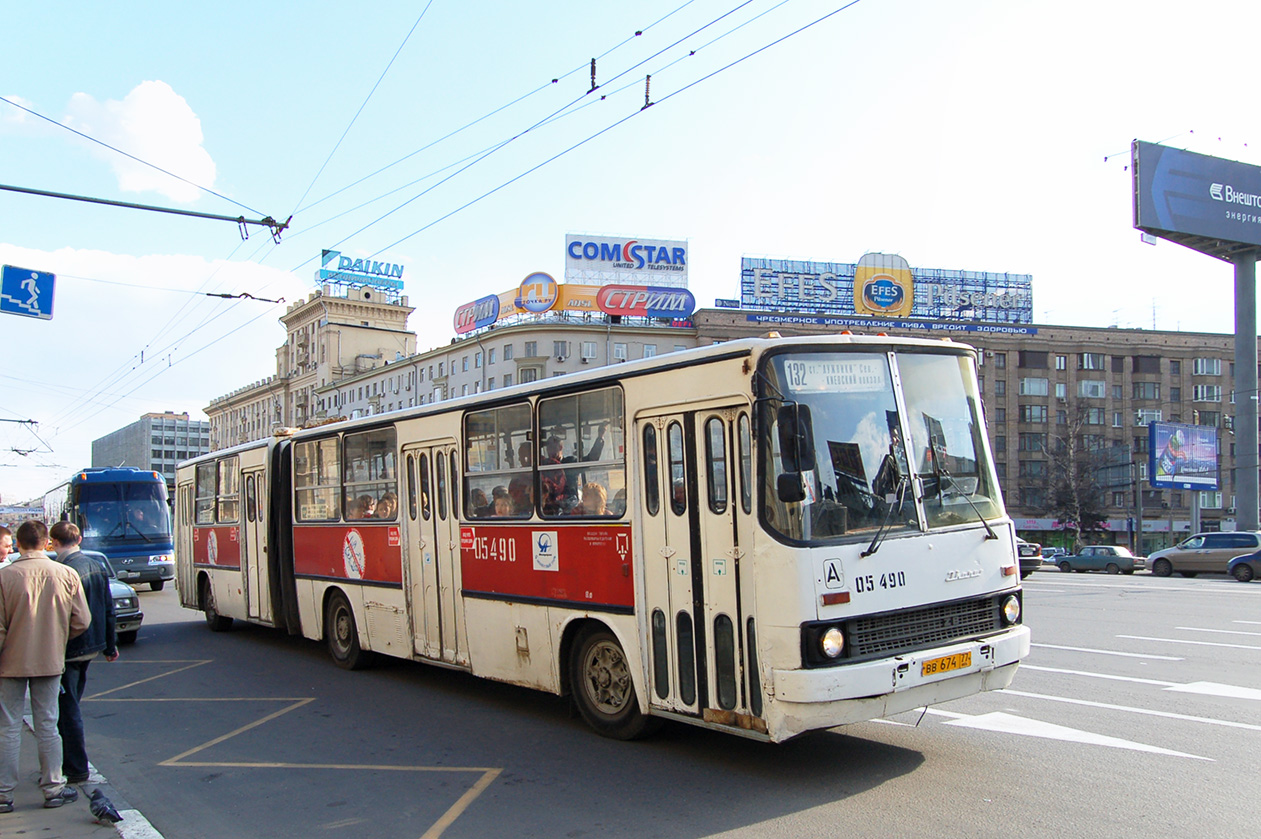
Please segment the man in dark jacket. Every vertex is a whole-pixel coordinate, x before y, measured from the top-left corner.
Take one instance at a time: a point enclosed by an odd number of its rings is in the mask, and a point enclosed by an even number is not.
[[[77,526],[70,522],[57,522],[49,531],[50,540],[60,562],[73,568],[79,575],[92,617],[88,630],[68,642],[65,655],[65,670],[61,679],[62,691],[59,697],[58,729],[63,741],[63,771],[68,783],[83,783],[89,779],[89,768],[80,705],[85,688],[88,665],[102,651],[107,661],[115,661],[118,657],[116,642],[115,610],[106,569],[98,560],[79,551],[81,535]]]

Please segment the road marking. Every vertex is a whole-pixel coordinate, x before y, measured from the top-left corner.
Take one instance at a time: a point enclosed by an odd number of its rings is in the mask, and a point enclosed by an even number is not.
[[[1160,593],[1173,591],[1180,592],[1194,592],[1213,593],[1232,592],[1240,594],[1246,593],[1248,589],[1237,585],[1217,584],[1209,583],[1201,585],[1161,585],[1154,587],[1147,584],[1126,580],[1121,580],[1114,582],[1058,581],[1046,584],[1056,586],[1105,588],[1109,589],[1124,588],[1128,591],[1141,592],[1153,592]],[[1029,586],[1027,580],[1022,585]],[[1261,591],[1261,587],[1253,590]]]
[[[1035,643],[1031,647],[1091,653],[1123,657],[1172,661],[1182,661],[1184,658],[1155,654],[1143,654],[1069,646]]]
[[[1244,645],[1176,639],[1163,638],[1144,636],[1122,635],[1118,635],[1115,637],[1136,640],[1140,640],[1153,641],[1163,643],[1173,643],[1191,645],[1216,647],[1236,649],[1257,650],[1261,650],[1259,646]]]
[[[1261,690],[1239,686],[1208,682],[1194,682],[1186,684],[1177,685],[1165,689],[1169,691],[1254,700],[1261,700]]]
[[[123,817],[123,821],[114,826],[119,835],[124,839],[164,839],[163,835],[149,823],[140,811],[133,809],[124,809],[118,812]]]
[[[1026,664],[1021,664],[1020,670],[1026,669],[1045,672],[1082,676],[1166,687],[1175,687],[1181,683],[1133,677],[1129,677],[1084,671],[1045,667]]]
[[[1239,620],[1235,620],[1231,622],[1233,623],[1251,625],[1261,625],[1261,621]]]
[[[1148,753],[1187,758],[1212,762],[1213,759],[1156,747],[1105,735],[1098,734],[1000,712],[992,712],[969,718],[952,720],[942,723],[947,725],[1084,744],[1131,750]]]
[[[1187,631],[1194,631],[1210,633],[1236,635],[1241,635],[1255,637],[1261,637],[1261,632],[1253,632],[1238,630],[1227,630],[1208,628],[1177,626],[1176,629]]]
[[[1058,696],[1033,693],[1005,688],[1001,692],[1006,694],[1110,710],[1115,710],[1142,715],[1185,721],[1196,722],[1230,728],[1235,728],[1252,731],[1261,731],[1261,725],[1229,721],[1133,707]]]
[[[212,660],[158,660],[150,661],[138,660],[130,661],[124,663],[135,665],[140,664],[185,664],[185,666],[161,673],[157,675],[125,684],[103,692],[84,697],[82,701],[94,700],[125,689],[166,677],[210,663]],[[109,665],[114,667],[114,662]]]

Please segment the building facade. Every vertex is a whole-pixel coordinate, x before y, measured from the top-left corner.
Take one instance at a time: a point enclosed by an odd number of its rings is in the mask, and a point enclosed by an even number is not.
[[[209,421],[191,420],[188,413],[163,412],[145,414],[137,421],[93,441],[91,449],[91,467],[111,467],[128,466],[161,473],[167,482],[169,497],[174,498],[176,464],[212,451]]]

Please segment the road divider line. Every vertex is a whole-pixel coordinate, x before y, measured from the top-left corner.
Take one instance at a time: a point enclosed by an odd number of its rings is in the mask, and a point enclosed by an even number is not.
[[[1261,700],[1261,690],[1239,686],[1208,682],[1192,682],[1194,683],[1180,684],[1165,689],[1169,691],[1232,698],[1256,700]]]
[[[1177,626],[1175,629],[1187,631],[1193,631],[1209,633],[1236,635],[1241,635],[1255,637],[1261,637],[1261,632],[1252,632],[1240,630],[1227,630],[1219,629],[1181,626]]]
[[[1143,640],[1164,643],[1172,643],[1188,645],[1205,646],[1235,649],[1256,650],[1261,650],[1261,646],[1234,644],[1178,639],[1173,639],[1145,636],[1123,635],[1118,635],[1115,637],[1134,640]]]
[[[1213,759],[1140,743],[1119,738],[1067,727],[1002,712],[991,712],[966,719],[952,720],[942,724],[948,725],[1090,745],[1094,745],[1213,762]]]
[[[1132,707],[1059,696],[1034,693],[1007,688],[1001,690],[1001,693],[1030,698],[1109,710],[1113,710],[1141,715],[1192,722],[1251,731],[1261,732],[1261,725],[1222,720],[1183,714]]]
[[[1082,652],[1132,658],[1149,659],[1171,661],[1182,661],[1184,658],[1157,654],[1132,653],[1117,651],[1038,643],[1033,643],[1032,647],[1078,652]]]
[[[1021,664],[1020,669],[1080,676],[1126,682],[1151,685],[1162,687],[1173,688],[1181,685],[1181,683],[1167,681],[1107,674],[1094,672],[1045,667],[1027,664]]]

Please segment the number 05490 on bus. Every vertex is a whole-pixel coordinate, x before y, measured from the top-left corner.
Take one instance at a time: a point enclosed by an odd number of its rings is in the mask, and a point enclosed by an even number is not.
[[[648,734],[661,720],[677,720],[770,741],[1005,687],[1028,650],[1013,524],[1004,510],[987,442],[972,348],[949,341],[853,336],[783,339],[776,336],[710,346],[353,421],[290,431],[181,464],[177,481],[177,577],[182,605],[204,612],[211,630],[244,620],[324,642],[337,665],[355,670],[381,654],[458,668],[470,674],[571,696],[586,723],[604,735],[626,739]]]

